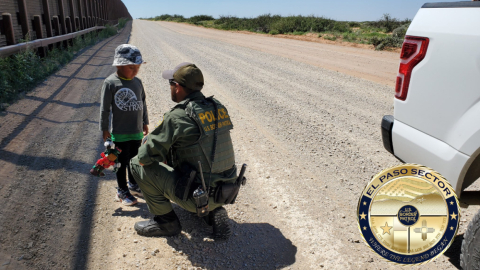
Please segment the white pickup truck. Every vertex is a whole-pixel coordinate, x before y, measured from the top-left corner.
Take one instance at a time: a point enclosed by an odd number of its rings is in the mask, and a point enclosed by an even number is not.
[[[459,197],[461,192],[480,177],[480,5],[478,1],[463,2],[427,3],[417,13],[407,31],[400,57],[400,65],[396,83],[394,103],[394,116],[388,115],[384,116],[381,124],[384,147],[401,161],[425,165],[441,173],[454,188]],[[463,269],[480,269],[480,212],[469,225],[462,246],[461,262]]]

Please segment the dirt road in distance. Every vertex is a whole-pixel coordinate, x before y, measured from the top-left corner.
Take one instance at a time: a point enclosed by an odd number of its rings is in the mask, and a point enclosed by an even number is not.
[[[358,47],[344,46],[314,42],[307,42],[300,40],[281,38],[260,34],[240,33],[236,31],[226,31],[194,26],[189,24],[159,21],[154,23],[156,23],[167,29],[179,34],[220,41],[288,58],[293,60],[339,72],[352,76],[369,80],[382,84],[390,86],[394,86],[396,76],[398,72],[399,62],[399,52],[375,51],[371,49],[364,49],[365,45],[358,45]]]

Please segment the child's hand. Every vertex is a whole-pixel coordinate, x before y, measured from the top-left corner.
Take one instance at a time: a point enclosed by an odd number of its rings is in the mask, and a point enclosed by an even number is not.
[[[103,131],[103,140],[105,141],[108,139],[106,138],[111,138],[111,133],[110,135],[109,131]]]
[[[149,132],[148,125],[143,125],[143,135],[146,136]]]

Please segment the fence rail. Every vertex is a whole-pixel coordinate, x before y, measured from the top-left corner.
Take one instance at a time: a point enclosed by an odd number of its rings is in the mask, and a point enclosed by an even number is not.
[[[44,47],[50,44],[66,40],[96,30],[102,29],[107,23],[116,24],[120,18],[132,18],[126,7],[121,0],[0,0],[0,57],[12,54],[27,47]]]
[[[86,34],[92,31],[100,30],[106,28],[103,26],[96,26],[94,27],[79,31],[73,33],[49,38],[39,39],[29,42],[19,43],[15,45],[0,47],[0,57],[3,57],[17,53],[18,51],[22,51],[28,49],[46,47],[49,45],[68,40],[72,39],[80,35]]]

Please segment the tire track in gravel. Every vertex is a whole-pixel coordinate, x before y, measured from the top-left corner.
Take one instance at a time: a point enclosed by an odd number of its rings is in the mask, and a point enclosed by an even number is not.
[[[161,78],[161,71],[184,61],[196,63],[203,71],[206,83],[204,91],[208,96],[213,94],[227,105],[235,127],[233,137],[238,162],[249,164],[248,183],[240,196],[241,204],[226,207],[235,222],[240,222],[237,212],[243,212],[242,217],[249,222],[267,222],[280,229],[283,235],[293,243],[297,249],[295,264],[290,266],[295,269],[318,268],[322,266],[329,269],[367,267],[393,268],[379,259],[362,243],[357,227],[355,210],[359,194],[372,175],[387,166],[399,163],[383,150],[379,125],[382,116],[392,112],[392,89],[375,83],[309,65],[276,55],[235,45],[235,41],[212,39],[176,30],[169,24],[140,21],[135,21],[131,43],[138,46],[150,61],[140,75],[148,85],[148,79],[157,77],[155,83],[155,93],[147,93],[157,101],[148,107],[158,106],[154,113],[159,116],[174,104],[169,101],[168,85]],[[453,266],[443,258],[429,265],[433,267],[449,268]]]

